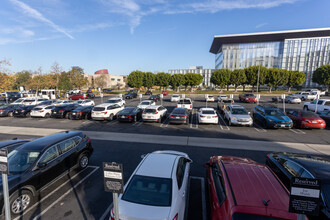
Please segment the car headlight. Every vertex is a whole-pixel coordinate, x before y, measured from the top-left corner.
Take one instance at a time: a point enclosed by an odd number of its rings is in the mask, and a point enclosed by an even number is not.
[[[236,117],[232,117],[232,121],[233,120],[237,121],[237,118]]]

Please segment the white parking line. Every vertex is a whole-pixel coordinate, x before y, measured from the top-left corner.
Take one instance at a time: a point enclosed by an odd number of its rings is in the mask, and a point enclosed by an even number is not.
[[[112,202],[100,218],[99,220],[105,220],[105,218],[109,213],[110,215],[110,212],[113,206],[113,204]]]
[[[168,127],[169,123],[169,118],[172,112],[169,114],[168,115],[165,120],[161,123],[160,127]]]
[[[205,181],[203,177],[200,177],[190,176],[190,179],[197,179],[201,181],[201,192],[202,196],[201,194],[202,200],[202,220],[206,220],[206,204],[205,189]]]
[[[266,132],[268,131],[259,126],[255,124],[253,124],[254,129],[259,132]]]
[[[90,176],[97,170],[99,169],[99,167],[95,167],[93,171],[91,172],[77,183],[69,190],[56,200],[45,209],[38,215],[33,218],[33,220],[35,220],[40,219],[43,214],[44,214],[51,208],[67,195],[76,188],[84,181]]]
[[[291,131],[297,134],[306,134],[306,133],[298,129],[288,129]]]
[[[227,130],[230,130],[229,125],[228,127],[224,119],[219,112],[219,117],[223,122],[224,123]]]
[[[224,130],[223,126],[221,125],[220,120],[218,120],[218,124],[221,130]],[[217,110],[216,112],[218,116],[219,119],[221,117],[219,112]]]
[[[111,126],[119,123],[117,120],[113,120],[111,121],[106,123],[107,126]]]
[[[51,192],[44,197],[39,201],[37,202],[32,206],[29,209],[25,210],[25,214],[26,213],[30,211],[35,207],[39,205],[40,205],[41,201],[42,202],[52,195],[58,190],[62,188],[62,187],[73,179],[77,176],[82,172],[85,171],[85,170],[86,169],[82,170],[77,173],[72,177],[63,183]],[[70,172],[68,171],[64,173],[57,178],[52,181],[40,190],[41,191],[43,191],[44,190],[50,186],[65,175],[66,175]],[[92,166],[87,166],[90,168],[98,169],[100,167]],[[17,217],[13,220],[17,220],[21,218],[21,216]]]

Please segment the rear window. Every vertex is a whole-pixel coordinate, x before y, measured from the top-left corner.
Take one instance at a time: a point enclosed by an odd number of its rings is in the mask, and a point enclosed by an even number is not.
[[[171,97],[175,97],[175,98],[180,96],[178,95],[174,95]]]
[[[38,108],[40,107],[36,108],[33,108],[33,110],[38,111],[42,110],[42,108]]]
[[[123,109],[121,112],[120,110],[120,114],[127,114],[133,112],[133,110],[136,108],[127,108]]]
[[[233,217],[232,215],[232,220],[275,220],[280,219],[282,218],[278,218],[263,216],[250,214],[238,213],[234,213]]]
[[[172,113],[173,114],[185,114],[186,112],[186,110],[184,109],[174,109]]]
[[[145,109],[144,112],[147,113],[155,113],[156,111],[156,109]]]
[[[150,102],[141,102],[141,105],[150,105],[152,103]]]
[[[216,113],[213,111],[208,110],[206,111],[202,111],[202,114],[212,114],[212,115]]]
[[[191,101],[187,99],[183,100],[179,100],[178,103],[179,104],[191,104]]]
[[[104,111],[106,109],[103,107],[95,107],[94,106],[93,111]]]
[[[24,100],[23,102],[27,103],[30,102],[34,102],[36,100]]]
[[[172,184],[171,179],[166,178],[162,178],[150,177],[146,176],[134,175],[126,189],[122,197],[123,200],[134,203],[146,205],[157,206],[171,206]]]
[[[231,100],[224,100],[221,102],[226,103],[231,103],[233,101]]]
[[[107,100],[106,103],[116,103],[120,102],[120,99],[115,99],[111,100]]]
[[[303,112],[301,113],[303,117],[307,117],[320,118],[317,114],[310,112]]]

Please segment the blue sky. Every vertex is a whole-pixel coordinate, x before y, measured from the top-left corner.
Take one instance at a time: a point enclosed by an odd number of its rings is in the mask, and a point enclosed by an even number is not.
[[[37,70],[40,66],[46,74],[55,61],[65,70],[69,70],[71,66],[81,66],[87,73],[92,74],[97,70],[105,68],[112,74],[129,74],[132,70],[151,71],[166,71],[170,69],[185,68],[201,64],[205,68],[214,68],[214,55],[209,52],[214,35],[231,34],[313,28],[330,27],[330,0],[1,0],[0,15],[0,60],[8,59],[12,65],[8,69],[13,72],[24,70]]]

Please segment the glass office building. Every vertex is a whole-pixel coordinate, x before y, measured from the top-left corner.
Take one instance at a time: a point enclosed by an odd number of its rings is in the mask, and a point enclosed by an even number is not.
[[[290,31],[266,32],[262,33],[242,34],[215,36],[211,47],[210,52],[215,54],[215,68],[218,69],[224,68],[235,69],[240,69],[256,65],[261,65],[270,68],[275,67],[289,70],[300,71],[306,73],[306,81],[303,87],[311,87],[318,86],[314,83],[312,83],[312,77],[314,70],[323,65],[330,64],[330,28],[323,28],[321,29],[314,29]]]

